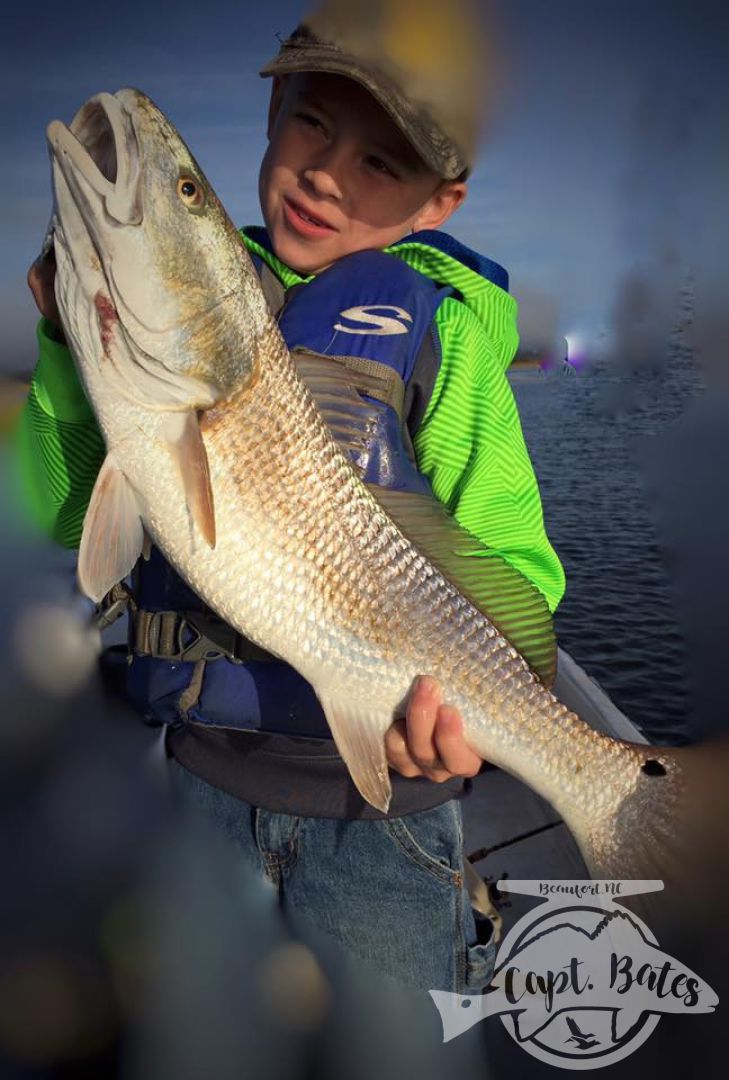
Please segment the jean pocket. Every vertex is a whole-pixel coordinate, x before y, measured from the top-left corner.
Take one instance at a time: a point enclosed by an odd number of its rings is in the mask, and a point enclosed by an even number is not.
[[[409,859],[445,884],[461,887],[463,882],[463,846],[461,808],[457,800],[451,800],[432,809],[397,818],[383,819],[382,824],[386,831]]]
[[[485,944],[478,943],[467,948],[466,959],[464,987],[462,991],[464,994],[481,992],[490,984],[494,971],[496,952],[496,945],[492,940]]]

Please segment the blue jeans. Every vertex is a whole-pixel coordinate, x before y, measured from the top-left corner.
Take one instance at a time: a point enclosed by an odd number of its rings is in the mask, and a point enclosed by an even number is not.
[[[433,809],[397,818],[372,821],[323,819],[280,814],[253,806],[211,786],[172,760],[169,764],[174,789],[185,801],[202,808],[235,845],[245,861],[277,888],[282,910],[295,925],[302,918],[328,934],[358,959],[413,989],[475,993],[487,986],[493,971],[495,948],[493,942],[479,943],[485,920],[476,921],[463,880],[463,847],[461,807],[455,799]]]

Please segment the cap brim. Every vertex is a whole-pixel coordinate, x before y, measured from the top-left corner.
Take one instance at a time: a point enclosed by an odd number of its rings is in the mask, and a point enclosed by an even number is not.
[[[413,105],[384,74],[363,67],[356,57],[344,53],[324,44],[298,45],[288,56],[283,50],[260,70],[261,77],[310,72],[337,74],[356,81],[371,93],[390,116],[427,166],[444,179],[455,179],[468,170],[468,165],[455,145],[447,139],[426,115],[416,109]]]

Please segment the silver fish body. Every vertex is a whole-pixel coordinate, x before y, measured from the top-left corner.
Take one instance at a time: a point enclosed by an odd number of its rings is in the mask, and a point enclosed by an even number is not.
[[[422,672],[441,681],[446,699],[462,711],[466,739],[476,752],[523,780],[553,804],[572,830],[593,872],[604,877],[642,871],[671,839],[670,807],[681,797],[681,767],[676,753],[615,741],[595,732],[560,703],[457,579],[434,563],[420,538],[439,532],[426,509],[396,495],[367,489],[337,439],[335,416],[353,412],[353,430],[368,417],[340,376],[329,375],[320,362],[293,359],[279,334],[245,250],[194,160],[168,120],[138,91],[125,90],[87,102],[69,130],[57,123],[49,126],[56,194],[57,294],[66,332],[109,450],[86,519],[79,572],[83,588],[97,600],[138,558],[145,531],[199,596],[235,628],[297,668],[316,690],[340,752],[364,798],[386,811],[391,789],[382,738]],[[106,155],[105,173],[94,163]]]

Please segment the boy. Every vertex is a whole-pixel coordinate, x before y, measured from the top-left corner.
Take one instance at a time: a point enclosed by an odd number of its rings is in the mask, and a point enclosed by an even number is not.
[[[269,143],[260,173],[260,200],[266,228],[242,233],[288,344],[378,372],[388,390],[377,403],[379,421],[359,464],[370,482],[422,491],[430,487],[462,523],[536,582],[553,610],[563,591],[562,571],[544,533],[537,489],[504,373],[515,349],[514,303],[504,290],[504,271],[435,231],[462,204],[474,151],[475,121],[470,82],[450,84],[438,64],[426,79],[428,60],[448,46],[441,27],[428,23],[430,5],[417,5],[423,49],[388,57],[380,30],[399,5],[390,1],[373,20],[373,6],[329,3],[307,18],[261,73],[274,78],[268,122]],[[207,808],[248,859],[279,888],[282,906],[311,919],[364,960],[417,989],[478,990],[490,977],[494,947],[479,942],[464,884],[459,794],[483,764],[463,740],[459,715],[443,704],[433,679],[421,678],[405,715],[386,734],[387,759],[395,772],[390,813],[384,816],[359,799],[331,742],[312,689],[290,668],[222,630],[156,551],[137,571],[126,692],[149,720],[168,724],[167,745],[177,786]],[[36,262],[28,278],[45,319],[39,330],[41,354],[21,432],[30,487],[53,506],[47,526],[70,547],[77,544],[90,489],[103,456],[100,436],[58,332],[50,266]],[[198,638],[187,645],[190,626]]]

